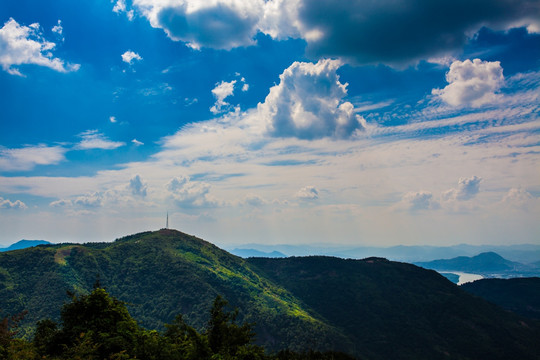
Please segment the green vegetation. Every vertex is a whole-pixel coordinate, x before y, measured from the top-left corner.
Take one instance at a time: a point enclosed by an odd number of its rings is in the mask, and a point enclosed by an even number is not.
[[[24,359],[29,360],[128,360],[132,359],[149,360],[256,360],[289,359],[353,359],[344,354],[338,353],[297,353],[287,350],[273,356],[266,355],[263,348],[254,344],[253,340],[255,335],[250,324],[236,325],[237,310],[230,312],[226,311],[227,302],[219,296],[214,300],[206,330],[200,333],[185,323],[179,314],[172,323],[165,325],[166,330],[160,333],[154,330],[150,331],[139,326],[129,313],[124,303],[111,296],[98,284],[90,294],[79,296],[71,295],[71,302],[62,306],[60,327],[54,320],[46,319],[38,322],[32,342],[15,338],[17,326],[24,314],[4,319],[0,325],[0,358],[8,360]]]
[[[125,237],[111,243],[69,244],[50,245],[0,253],[0,319],[28,310],[25,318],[17,322],[16,334],[10,346],[32,344],[34,350],[50,356],[60,356],[46,339],[64,338],[61,343],[67,348],[91,352],[107,351],[103,356],[122,356],[142,358],[141,352],[116,355],[125,347],[140,349],[143,342],[147,359],[166,348],[167,334],[175,333],[183,339],[189,339],[189,346],[179,340],[175,345],[187,358],[202,349],[206,340],[213,354],[220,353],[221,358],[233,358],[261,347],[280,359],[324,359],[325,351],[340,351],[359,358],[378,359],[452,359],[505,358],[538,359],[540,352],[540,325],[535,321],[521,318],[464,291],[434,271],[378,258],[347,260],[329,257],[307,257],[276,259],[240,259],[203,240],[177,231],[164,229]],[[84,305],[91,309],[95,306],[116,309],[109,314],[119,327],[105,331],[107,342],[91,322],[85,324],[80,319],[71,323],[64,318],[73,304],[83,304],[99,294],[93,288],[97,275],[111,297]],[[229,349],[234,342],[226,337],[209,340],[209,329],[225,324],[253,324],[226,331],[236,339],[241,338],[244,345],[239,351]],[[215,300],[219,294],[239,312],[224,312],[211,323],[207,317],[223,300]],[[66,290],[76,295],[66,305]]]

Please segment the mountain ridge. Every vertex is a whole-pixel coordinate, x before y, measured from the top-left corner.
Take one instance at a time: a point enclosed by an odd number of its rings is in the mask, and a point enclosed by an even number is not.
[[[55,318],[59,315],[47,311],[65,302],[65,290],[88,294],[97,276],[111,294],[130,304],[130,312],[144,327],[158,329],[181,312],[188,323],[200,329],[205,327],[205,316],[218,293],[240,310],[238,320],[254,322],[258,341],[270,351],[287,348],[294,350],[340,350],[361,358],[429,359],[444,358],[476,359],[480,353],[495,359],[508,358],[509,354],[516,354],[525,359],[534,359],[540,349],[534,340],[540,335],[539,325],[505,311],[465,292],[434,271],[373,257],[362,260],[342,259],[326,256],[294,257],[279,259],[259,258],[241,259],[202,239],[174,230],[164,229],[122,237],[111,243],[65,244],[48,245],[0,254],[0,303],[4,305],[2,316],[28,310],[28,322],[23,329],[30,333],[29,323],[48,317]],[[469,339],[474,333],[481,337],[474,346]]]

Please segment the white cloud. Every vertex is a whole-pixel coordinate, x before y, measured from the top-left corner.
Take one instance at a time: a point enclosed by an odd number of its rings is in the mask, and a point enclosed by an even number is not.
[[[39,30],[39,24],[36,23],[29,26],[20,25],[11,17],[0,30],[0,60],[3,70],[13,75],[23,75],[18,68],[19,65],[27,64],[31,64],[48,67],[56,71],[65,73],[72,71],[76,71],[80,68],[79,64],[66,63],[62,60],[53,56],[52,51],[56,45],[55,43],[45,40]]]
[[[417,211],[422,210],[435,209],[439,208],[439,204],[433,199],[433,194],[428,191],[418,191],[416,192],[409,192],[405,193],[397,207],[399,209],[403,209],[411,211]]]
[[[341,66],[341,62],[334,60],[321,60],[315,64],[295,62],[280,75],[280,83],[272,88],[264,103],[258,105],[259,114],[266,121],[268,133],[278,137],[296,137],[306,139],[313,139],[326,137],[341,138],[347,138],[359,131],[364,129],[363,118],[355,114],[354,107],[350,102],[346,102],[342,100],[347,94],[347,85],[340,82],[336,71]]]
[[[131,10],[127,10],[127,8],[125,0],[117,0],[114,7],[113,8],[113,12],[118,13],[116,14],[126,13],[126,15],[130,21],[132,21],[134,17],[134,12],[131,8]]]
[[[502,199],[502,203],[506,206],[510,206],[517,209],[528,210],[536,203],[536,204],[540,203],[540,200],[537,199],[524,189],[520,187],[516,188],[512,188],[504,195]]]
[[[141,146],[145,144],[144,143],[134,138],[134,139],[131,140],[132,143],[137,146]]]
[[[450,189],[446,191],[442,195],[442,200],[447,201],[464,201],[469,200],[473,198],[478,194],[480,187],[480,183],[482,182],[482,178],[475,176],[470,177],[472,178],[460,178],[458,182],[458,187]]]
[[[54,146],[50,147],[45,145],[38,145],[36,146],[30,146],[22,148],[8,149],[0,147],[0,170],[5,171],[21,171],[30,170],[39,165],[53,165],[65,160],[66,149],[59,146]]]
[[[52,201],[48,206],[60,208],[65,207],[71,206],[72,204],[71,200],[65,199],[59,199],[61,200]]]
[[[267,203],[266,202],[262,197],[261,197],[255,194],[249,193],[251,194],[247,194],[244,199],[244,203],[245,203],[254,207],[259,207]]]
[[[115,116],[111,116],[110,115],[109,120],[111,123],[116,123],[117,121],[116,117]]]
[[[139,54],[134,52],[130,50],[127,51],[121,55],[123,61],[131,65],[132,65],[134,61],[141,61],[142,59],[142,58]]]
[[[233,81],[227,82],[223,81],[217,85],[212,91],[213,96],[216,98],[216,102],[210,109],[211,113],[217,114],[226,111],[230,108],[230,104],[224,100],[234,94],[234,85],[236,84],[236,80],[231,80]]]
[[[317,200],[319,197],[319,193],[317,189],[313,186],[306,186],[302,188],[295,194],[295,197],[301,200]]]
[[[0,197],[0,209],[26,209],[27,207],[25,203],[19,200],[16,200],[13,202],[9,200],[2,197]]]
[[[130,180],[129,186],[128,187],[132,194],[138,196],[145,197],[147,194],[147,185],[146,183],[142,181],[141,177],[138,175],[134,175]]]
[[[432,93],[440,98],[447,103],[453,106],[467,106],[478,107],[493,102],[498,99],[497,93],[504,83],[503,69],[498,61],[493,62],[483,61],[479,59],[461,61],[457,60],[452,63],[449,71],[446,75],[446,79],[449,84],[443,89],[433,89]]]
[[[76,197],[74,201],[73,202],[74,205],[77,205],[83,207],[87,207],[91,208],[100,207],[102,206],[103,199],[103,195],[99,192],[94,192]]]
[[[81,150],[98,149],[109,150],[118,148],[126,144],[123,142],[118,142],[112,141],[96,130],[87,130],[79,135],[82,139],[80,143],[75,148]]]
[[[210,185],[203,182],[197,182],[191,181],[189,176],[173,177],[166,185],[167,190],[170,192],[174,201],[182,208],[188,208],[211,207],[216,205],[216,202],[209,197]]]
[[[63,28],[61,22],[61,20],[58,20],[57,25],[53,26],[54,27],[50,30],[54,33],[58,34],[60,36],[64,35],[63,34]],[[63,36],[62,39],[63,41]]]

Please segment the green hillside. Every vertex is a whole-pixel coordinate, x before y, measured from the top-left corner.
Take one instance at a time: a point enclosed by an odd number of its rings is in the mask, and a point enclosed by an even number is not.
[[[111,295],[127,303],[130,314],[147,329],[163,330],[163,323],[172,323],[179,313],[189,325],[203,331],[213,301],[219,294],[239,310],[239,321],[255,322],[256,341],[270,351],[287,348],[294,350],[340,350],[365,359],[479,359],[538,358],[540,350],[536,341],[540,335],[538,323],[522,319],[485,301],[468,294],[435,272],[409,265],[374,258],[363,260],[345,260],[329,257],[317,257],[274,259],[240,259],[203,240],[174,230],[163,230],[124,237],[111,243],[69,244],[50,245],[0,253],[0,308],[2,317],[28,310],[21,334],[30,337],[36,321],[47,318],[59,319],[61,305],[68,301],[66,290],[81,294],[89,294],[97,277]]]
[[[199,329],[205,325],[208,311],[214,298],[219,294],[241,310],[240,320],[255,322],[260,342],[271,348],[289,347],[298,350],[313,334],[318,338],[317,348],[347,342],[344,337],[301,306],[300,302],[284,289],[261,277],[242,259],[228,253],[205,241],[174,230],[162,230],[155,232],[147,232],[121,238],[112,243],[67,244],[39,247],[0,254],[0,302],[4,315],[29,310],[25,323],[27,329],[38,320],[51,316],[58,319],[60,306],[67,300],[66,290],[84,294],[90,290],[97,276],[111,294],[130,304],[129,311],[145,327],[151,329],[161,329],[164,323],[169,323],[179,314],[183,314],[186,322]]]

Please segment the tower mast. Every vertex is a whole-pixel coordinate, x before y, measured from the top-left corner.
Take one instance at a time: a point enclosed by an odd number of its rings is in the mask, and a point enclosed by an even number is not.
[[[170,228],[169,227],[169,221],[168,212],[167,210],[166,221],[166,229]]]

